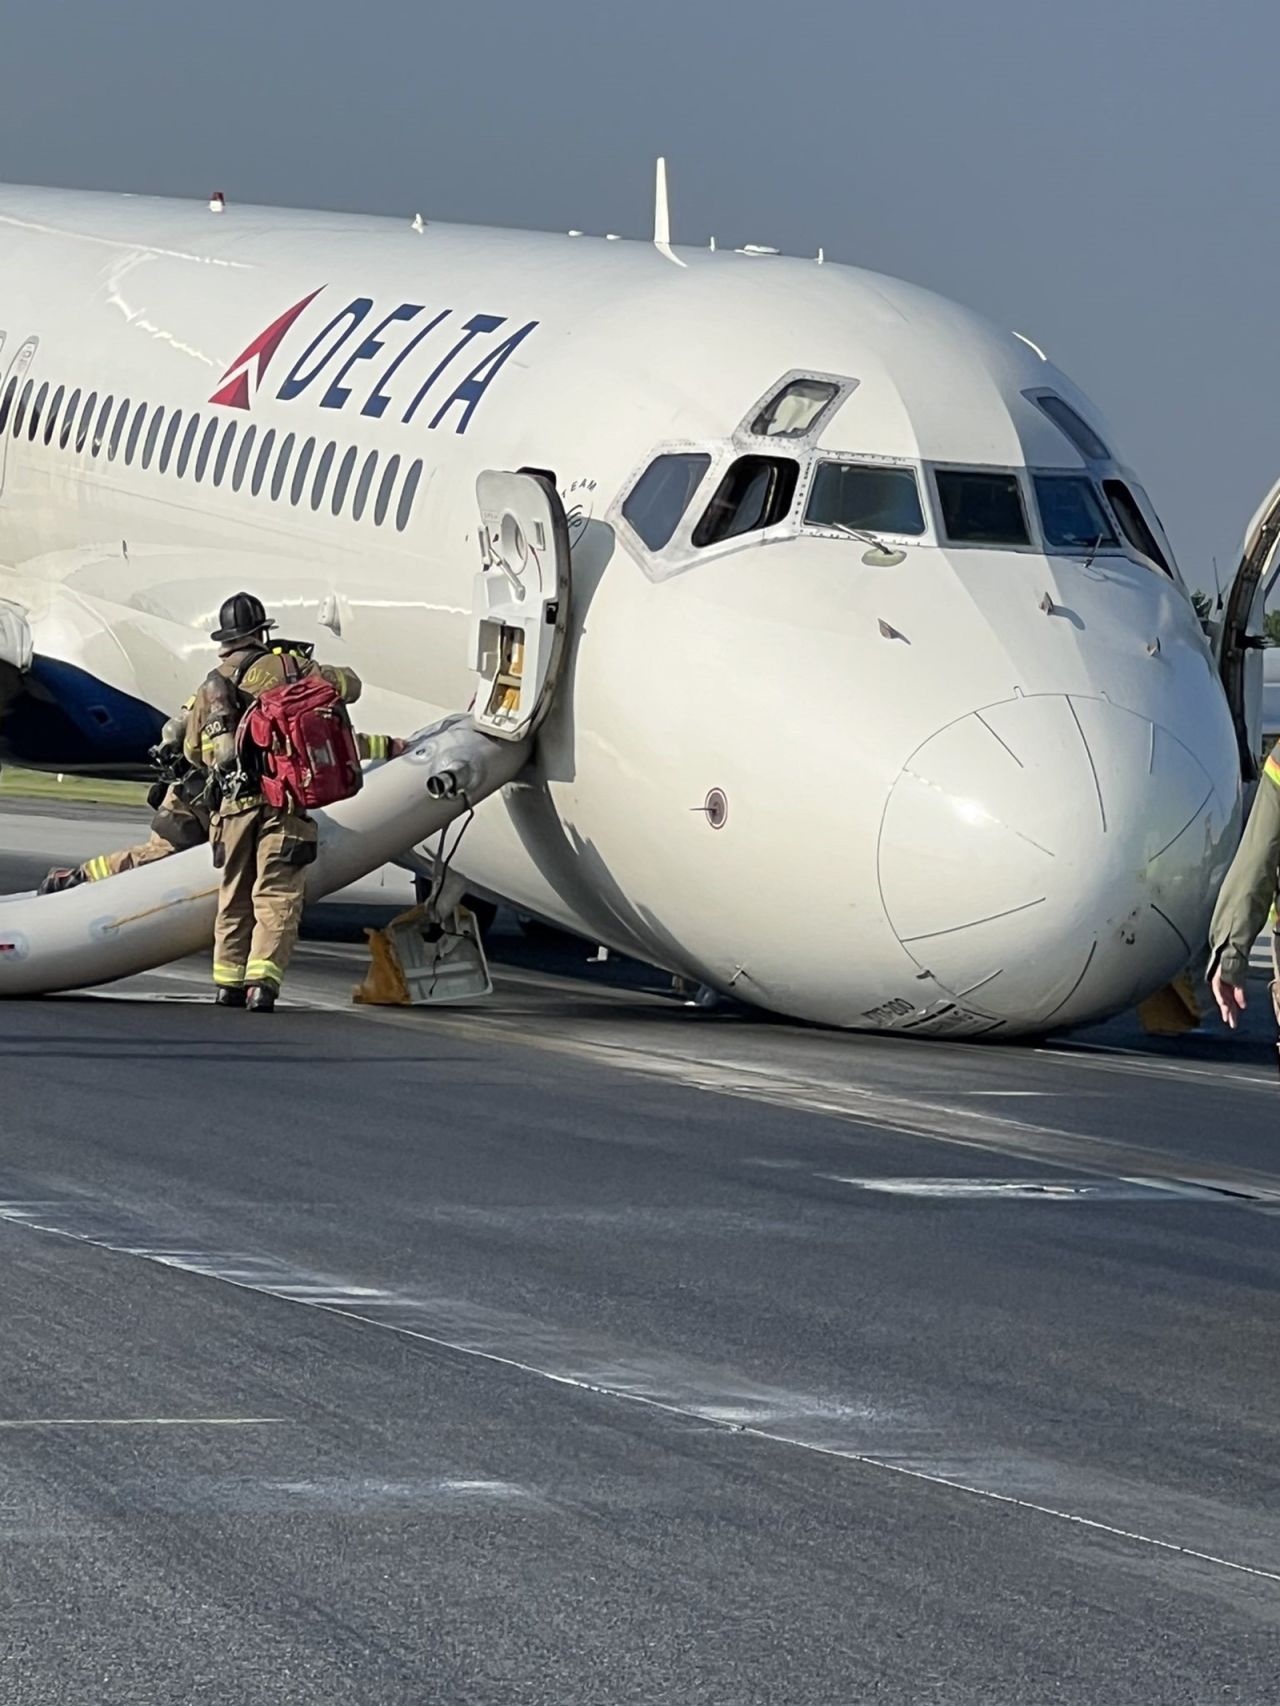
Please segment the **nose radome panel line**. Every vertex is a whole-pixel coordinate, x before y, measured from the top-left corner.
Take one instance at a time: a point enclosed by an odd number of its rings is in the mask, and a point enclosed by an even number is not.
[[[1211,782],[1208,790],[1199,805],[1189,818],[1186,824],[1161,848],[1150,858],[1152,864],[1172,848],[1190,828],[1200,820],[1206,808],[1215,795],[1215,788]]]
[[[1084,748],[1094,783],[1101,820],[1102,830],[1105,835],[1108,831],[1107,817],[1101,784],[1093,754],[1083,727],[1071,696],[1067,694],[1066,701]]]
[[[1040,1023],[1047,1025],[1072,1001],[1084,982],[1094,961],[1099,945],[1096,935],[1085,958],[1085,963],[1073,985],[1061,1001],[1044,1016]]]
[[[982,808],[983,814],[1000,827],[1051,859],[1056,858],[1055,853],[1012,824],[987,812]],[[937,782],[913,769],[904,768],[902,775],[923,787],[931,790],[954,802],[958,796],[949,793]],[[881,820],[881,835],[883,835],[884,819],[887,814],[888,804]]]
[[[1161,908],[1153,902],[1149,904],[1153,912],[1164,921],[1179,939],[1189,960],[1195,957],[1194,952],[1184,933]]]
[[[916,942],[931,940],[989,923],[1021,913],[1043,904],[1048,897],[1042,896],[1035,900],[1018,906],[1000,911],[941,930],[922,933],[913,936],[899,938],[904,946]]]
[[[1009,745],[986,720],[983,714],[979,711],[974,713],[978,720],[1021,769],[1025,768],[1023,762]]]

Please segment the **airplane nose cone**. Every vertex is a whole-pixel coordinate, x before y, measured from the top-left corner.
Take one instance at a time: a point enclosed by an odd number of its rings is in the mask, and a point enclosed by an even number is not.
[[[928,739],[904,766],[889,795],[879,841],[879,877],[888,919],[907,954],[966,1012],[1004,1022],[1001,1029],[1062,1025],[1124,1009],[1167,981],[1199,951],[1235,807],[1189,748],[1154,721],[1102,699],[1052,694],[1015,698],[966,715]]]

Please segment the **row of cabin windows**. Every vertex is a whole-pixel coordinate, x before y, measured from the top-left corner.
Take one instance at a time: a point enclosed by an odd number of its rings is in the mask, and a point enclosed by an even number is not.
[[[424,468],[421,459],[409,464],[401,480],[402,457],[392,453],[379,470],[380,453],[370,450],[361,463],[359,450],[351,445],[342,454],[332,441],[319,450],[316,438],[285,434],[217,416],[205,417],[125,399],[40,384],[28,379],[19,396],[17,378],[11,380],[0,403],[0,436],[11,428],[15,440],[25,435],[28,441],[80,453],[88,447],[91,456],[168,473],[240,492],[246,488],[255,498],[268,488],[272,502],[286,498],[295,507],[307,503],[317,513],[326,503],[335,518],[346,511],[358,522],[371,509],[374,526],[382,526],[390,514],[401,533],[409,523]]]

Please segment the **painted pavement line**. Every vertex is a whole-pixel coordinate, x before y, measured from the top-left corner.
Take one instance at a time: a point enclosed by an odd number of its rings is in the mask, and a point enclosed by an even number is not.
[[[283,1425],[287,1419],[282,1417],[238,1416],[224,1417],[191,1417],[167,1416],[163,1417],[70,1417],[0,1418],[0,1430],[48,1429],[91,1427],[217,1427]]]
[[[1280,1583],[1280,1572],[1208,1552],[1088,1516],[926,1470],[887,1457],[811,1441],[757,1424],[727,1419],[712,1407],[621,1388],[608,1382],[545,1368],[512,1354],[467,1343],[395,1321],[381,1320],[359,1307],[336,1300],[334,1281],[324,1287],[268,1285],[202,1264],[196,1256],[127,1246],[36,1218],[19,1203],[0,1204],[0,1218],[27,1229],[152,1262],[283,1302],[312,1308],[547,1382],[707,1425],[727,1433],[773,1445],[785,1445],[818,1456],[900,1476],[953,1493],[992,1503],[1252,1578]]]

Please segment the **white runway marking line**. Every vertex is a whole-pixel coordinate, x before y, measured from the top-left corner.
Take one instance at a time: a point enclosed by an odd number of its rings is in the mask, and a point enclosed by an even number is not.
[[[727,1420],[713,1405],[686,1403],[626,1390],[580,1375],[556,1372],[505,1354],[372,1316],[334,1300],[340,1292],[380,1295],[375,1287],[347,1287],[341,1282],[329,1280],[323,1290],[312,1280],[270,1285],[230,1276],[200,1262],[195,1252],[186,1256],[120,1244],[36,1219],[21,1203],[0,1204],[0,1217],[30,1229],[121,1254],[137,1257],[295,1305],[312,1308],[555,1384],[701,1423],[774,1445],[785,1445],[817,1455],[878,1470],[1071,1525],[1254,1578],[1280,1583],[1280,1572],[1251,1565],[993,1489],[981,1487],[878,1456],[809,1441],[753,1423]],[[284,1273],[288,1271],[276,1258],[264,1258]]]
[[[1118,1201],[1175,1204],[1190,1200],[1215,1203],[1226,1207],[1239,1206],[1244,1198],[1207,1186],[1198,1186],[1156,1177],[1105,1176],[1080,1179],[1048,1180],[921,1176],[902,1177],[852,1176],[835,1173],[815,1173],[814,1178],[883,1194],[965,1202],[980,1201],[1002,1202],[1015,1201],[1053,1202]]]
[[[94,1427],[217,1427],[283,1425],[287,1419],[280,1417],[125,1417],[113,1418],[91,1417],[56,1417],[52,1418],[0,1418],[0,1430],[10,1430]]]

